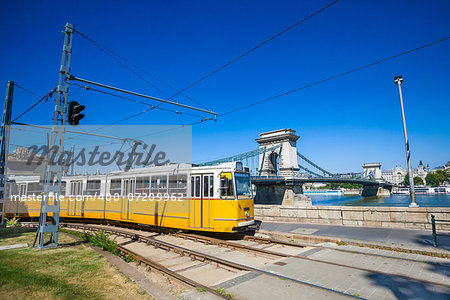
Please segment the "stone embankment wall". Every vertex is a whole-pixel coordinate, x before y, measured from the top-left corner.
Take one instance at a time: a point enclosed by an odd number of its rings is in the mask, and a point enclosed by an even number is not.
[[[450,220],[450,207],[423,207],[417,208],[395,207],[331,206],[311,206],[307,207],[278,205],[255,205],[255,219],[265,221],[275,221],[304,223],[317,224],[326,224],[352,226],[375,227],[413,229],[431,229],[431,215],[433,214],[437,220]],[[450,223],[444,223],[436,222],[436,226],[437,230],[450,230]]]

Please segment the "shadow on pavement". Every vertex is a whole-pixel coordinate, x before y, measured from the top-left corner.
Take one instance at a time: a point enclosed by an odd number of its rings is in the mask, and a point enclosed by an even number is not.
[[[441,233],[437,233],[437,241],[438,245],[439,246],[434,249],[442,249],[450,251],[450,234]],[[422,246],[426,246],[428,247],[433,246],[433,239],[431,231],[429,235],[423,234],[418,236],[416,240],[414,242],[419,245]]]
[[[370,279],[378,286],[383,287],[390,289],[397,299],[434,299],[432,300],[441,299],[450,299],[450,289],[440,286],[427,284],[422,282],[405,279],[405,278],[393,275],[375,274],[373,273],[366,276]]]

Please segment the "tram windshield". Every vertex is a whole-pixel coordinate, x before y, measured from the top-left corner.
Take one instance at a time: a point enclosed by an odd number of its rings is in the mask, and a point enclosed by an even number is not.
[[[252,191],[249,174],[245,173],[235,173],[236,190],[238,198],[238,199],[247,198],[251,198],[252,196]]]

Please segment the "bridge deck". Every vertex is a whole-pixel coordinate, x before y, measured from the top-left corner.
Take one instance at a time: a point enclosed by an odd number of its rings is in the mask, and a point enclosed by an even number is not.
[[[281,176],[252,176],[251,179],[252,183],[267,184],[284,183],[289,184],[320,183],[351,183],[365,185],[372,185],[370,186],[376,185],[384,187],[392,187],[392,184],[370,180],[353,178],[339,178],[327,177],[295,178],[285,178]]]

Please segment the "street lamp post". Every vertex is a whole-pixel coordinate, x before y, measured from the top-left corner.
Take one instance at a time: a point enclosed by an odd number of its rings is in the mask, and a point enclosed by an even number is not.
[[[402,76],[396,76],[394,79],[395,84],[397,84],[399,92],[399,94],[401,109],[403,125],[404,136],[405,142],[407,161],[409,178],[411,203],[410,203],[409,207],[419,207],[419,206],[416,202],[415,192],[414,187],[414,183],[412,170],[410,161],[410,157],[409,144],[407,133],[405,116],[404,109],[402,93],[401,86],[403,80]]]

